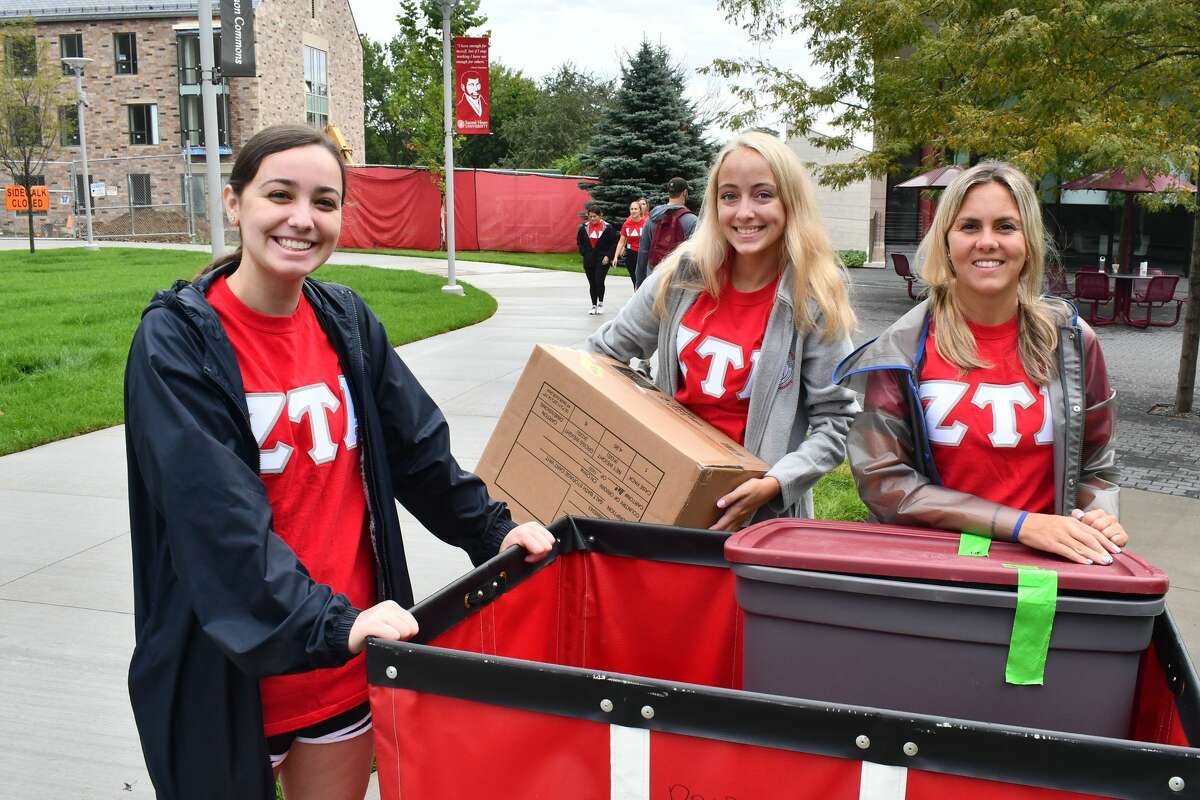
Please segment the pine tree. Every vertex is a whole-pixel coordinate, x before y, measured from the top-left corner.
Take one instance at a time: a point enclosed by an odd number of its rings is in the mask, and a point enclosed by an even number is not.
[[[682,177],[690,183],[697,202],[714,148],[704,139],[696,117],[696,107],[684,97],[684,77],[682,71],[672,65],[666,48],[643,41],[637,53],[622,68],[621,84],[601,124],[592,138],[583,164],[600,179],[594,187],[582,183],[610,220],[622,221],[627,215],[630,201],[644,195],[652,206],[666,201],[665,183],[674,176]]]

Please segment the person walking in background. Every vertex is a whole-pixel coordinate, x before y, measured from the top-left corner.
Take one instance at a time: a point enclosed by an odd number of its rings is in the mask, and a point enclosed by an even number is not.
[[[586,205],[586,219],[577,229],[577,246],[583,261],[584,270],[588,280],[591,308],[588,314],[595,315],[602,313],[605,293],[605,280],[613,258],[618,239],[617,230],[604,220],[600,207],[593,202]]]
[[[1007,164],[987,161],[957,175],[944,192],[917,256],[930,295],[837,369],[838,383],[854,377],[864,389],[864,407],[849,435],[850,462],[861,498],[881,522],[933,527],[1010,540],[1081,563],[1109,564],[1129,538],[1119,522],[1114,448],[1115,393],[1110,388],[1098,339],[1067,301],[1041,295],[1048,243],[1036,189],[1022,173]]]
[[[636,267],[635,286],[640,286],[650,272],[682,242],[691,236],[697,224],[697,216],[687,208],[689,186],[683,178],[676,177],[667,182],[668,203],[653,208],[641,233],[641,242]],[[654,240],[657,235],[657,246]]]
[[[643,217],[648,219],[650,212],[650,206],[647,198],[643,196],[638,198],[636,202],[640,205]]]
[[[226,213],[238,230],[242,247],[205,268],[196,278],[158,293],[147,307],[132,341],[125,376],[125,413],[136,642],[129,669],[129,693],[147,767],[158,799],[272,798],[277,775],[289,800],[362,797],[368,784],[373,746],[363,650],[369,637],[405,639],[416,633],[413,598],[396,504],[399,500],[431,532],[466,551],[477,565],[508,546],[523,546],[533,561],[549,554],[554,538],[538,524],[514,525],[504,504],[491,500],[481,479],[461,469],[450,451],[447,420],[391,346],[382,324],[353,290],[310,278],[336,248],[346,196],[345,167],[333,144],[308,126],[276,126],[257,133],[240,149],[223,194]]]
[[[636,289],[636,265],[640,242],[642,229],[646,221],[641,200],[636,200],[631,203],[629,208],[630,214],[621,226],[620,233],[614,256],[614,261],[618,261],[620,265],[626,268]]]
[[[587,340],[587,347],[625,362],[657,352],[656,385],[771,466],[764,477],[747,480],[716,502],[722,513],[713,530],[734,530],[748,522],[779,516],[812,517],[812,485],[844,459],[846,434],[858,408],[853,391],[830,383],[833,367],[851,351],[850,335],[856,320],[848,299],[847,279],[816,211],[814,189],[797,155],[779,139],[759,131],[739,135],[720,151],[709,174],[696,233],[657,267],[615,317]]]

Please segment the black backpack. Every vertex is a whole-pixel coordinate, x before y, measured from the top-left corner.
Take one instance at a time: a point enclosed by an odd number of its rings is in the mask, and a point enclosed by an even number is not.
[[[682,219],[685,214],[692,213],[686,208],[675,208],[667,211],[656,222],[652,231],[652,241],[650,251],[647,258],[647,262],[650,267],[654,267],[669,255],[680,244],[687,238],[682,225]]]

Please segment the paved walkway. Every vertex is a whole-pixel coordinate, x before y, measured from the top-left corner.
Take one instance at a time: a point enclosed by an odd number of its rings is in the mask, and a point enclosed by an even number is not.
[[[0,792],[4,797],[119,800],[154,797],[142,761],[128,702],[125,678],[133,637],[131,573],[122,428],[116,427],[0,458],[0,741]],[[461,261],[458,275],[498,298],[499,312],[483,323],[400,348],[400,353],[449,416],[455,452],[466,467],[474,466],[534,343],[577,346],[605,319],[589,316],[584,275]],[[1200,501],[1133,490],[1124,494],[1124,519],[1136,538],[1135,550],[1172,570],[1173,586],[1169,599],[1196,657],[1200,654],[1200,575],[1195,520],[1200,514]],[[402,515],[416,594],[423,597],[468,568],[466,556],[434,539],[407,515]],[[863,285],[858,296],[866,328],[896,317],[894,292],[903,288],[875,271],[856,273]],[[435,273],[444,272],[444,261],[339,253],[334,262],[408,268]],[[616,309],[631,294],[628,279],[609,278],[609,309]]]

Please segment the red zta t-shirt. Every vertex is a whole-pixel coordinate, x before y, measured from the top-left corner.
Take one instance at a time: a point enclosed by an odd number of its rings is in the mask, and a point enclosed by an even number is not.
[[[702,292],[681,320],[675,339],[682,383],[674,398],[703,419],[739,443],[743,443],[751,394],[765,329],[774,301],[778,279],[753,292],[740,292],[733,288],[725,267],[718,299]]]
[[[942,358],[936,347],[932,326],[926,340],[926,358],[920,372],[920,395],[935,464],[945,486],[1032,513],[1051,513],[1054,506],[1053,451],[1053,423],[1048,389],[1038,387],[1026,374],[1018,354],[1018,323],[1015,316],[1008,322],[994,327],[969,323],[980,358],[993,366],[962,373],[958,367]]]
[[[602,221],[598,223],[588,223],[586,227],[589,240],[589,245],[594,249],[597,245],[608,223]]]
[[[628,249],[635,253],[639,251],[640,239],[647,218],[644,215],[641,220],[635,222],[631,217],[627,218],[622,225],[621,234],[626,237],[626,245]]]
[[[314,580],[348,596],[355,608],[367,608],[376,602],[374,557],[366,530],[367,506],[360,468],[357,422],[352,402],[336,353],[303,295],[296,311],[289,317],[265,316],[243,305],[221,277],[213,284],[208,297],[234,347],[243,379],[252,430],[260,448],[260,473],[272,510],[274,531],[289,545]],[[341,667],[260,679],[265,735],[272,736],[314,724],[366,701],[365,659],[360,654]]]

